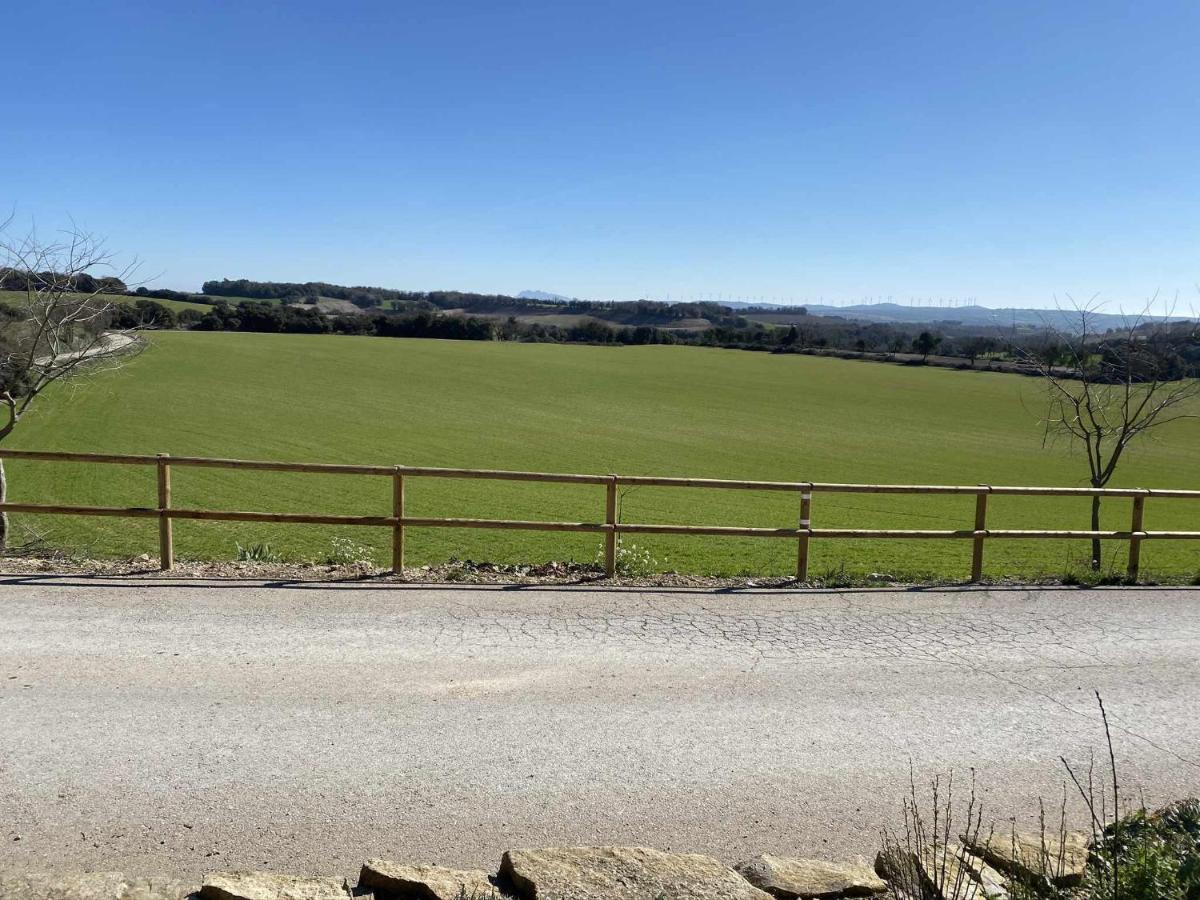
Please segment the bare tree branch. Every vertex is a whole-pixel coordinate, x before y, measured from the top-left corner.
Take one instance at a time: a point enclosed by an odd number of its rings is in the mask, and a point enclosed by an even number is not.
[[[1019,359],[1044,380],[1047,388],[1047,410],[1044,420],[1044,444],[1060,435],[1081,446],[1087,458],[1090,485],[1100,489],[1109,483],[1131,443],[1161,426],[1200,415],[1200,330],[1195,322],[1173,322],[1174,303],[1165,317],[1155,317],[1151,311],[1159,296],[1155,294],[1117,330],[1097,334],[1093,324],[1099,307],[1096,297],[1081,305],[1068,296],[1069,309],[1058,306],[1059,317],[1045,323],[1046,347],[1016,347]],[[1095,496],[1092,508],[1092,531],[1099,531],[1100,496]],[[1063,321],[1062,313],[1070,313],[1076,327],[1067,333],[1056,323]],[[1100,541],[1092,540],[1092,567],[1100,567]]]
[[[111,328],[117,307],[108,294],[125,291],[139,264],[136,260],[120,267],[102,240],[74,225],[54,239],[44,243],[33,228],[18,238],[9,238],[4,231],[13,219],[11,215],[0,227],[0,288],[18,291],[22,297],[15,307],[0,307],[0,418],[0,441],[10,436],[34,402],[53,383],[116,366],[141,349],[142,342],[133,330]],[[4,548],[8,531],[7,516],[0,510],[0,551]],[[0,460],[0,503],[5,499],[2,460]]]

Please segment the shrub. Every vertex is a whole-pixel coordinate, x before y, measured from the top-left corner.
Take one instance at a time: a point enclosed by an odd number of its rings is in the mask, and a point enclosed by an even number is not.
[[[349,538],[338,537],[331,540],[330,547],[324,560],[327,565],[336,566],[350,566],[373,562],[374,548],[359,543]]]
[[[1100,776],[1092,766],[1079,775],[1065,759],[1061,760],[1084,805],[1093,829],[1089,855],[1081,883],[1071,885],[1063,862],[1067,838],[1065,794],[1058,823],[1048,828],[1044,804],[1039,811],[1040,854],[1004,875],[1009,900],[1200,900],[1200,799],[1185,799],[1151,814],[1143,807],[1122,816],[1120,789],[1111,736],[1103,702],[1097,692],[1108,752],[1108,771]],[[932,802],[926,810],[919,802],[910,776],[910,796],[904,802],[904,835],[885,831],[877,868],[891,883],[898,896],[943,898],[947,900],[983,900],[990,895],[988,887],[963,872],[955,863],[958,853],[956,835],[972,850],[983,843],[998,847],[1003,835],[980,839],[982,815],[976,803],[974,785],[964,810],[953,803],[952,779],[932,782]]]
[[[236,561],[241,562],[270,563],[278,563],[282,561],[280,556],[273,552],[269,544],[261,543],[245,546],[237,542],[236,547]]]
[[[616,573],[628,577],[646,577],[661,572],[667,563],[665,558],[661,561],[654,557],[648,549],[632,543],[627,546],[622,542],[617,544],[616,553]],[[602,545],[597,551],[595,559],[596,564],[602,566],[604,561],[604,550]]]

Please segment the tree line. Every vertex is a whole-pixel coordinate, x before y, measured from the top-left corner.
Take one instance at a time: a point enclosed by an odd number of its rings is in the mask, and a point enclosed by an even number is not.
[[[202,294],[142,287],[130,291],[120,278],[74,273],[64,280],[61,273],[24,271],[9,267],[0,270],[0,290],[25,291],[52,282],[68,293],[126,295],[136,301],[113,306],[112,327],[126,329],[145,327],[277,333],[321,333],[476,340],[606,344],[682,344],[787,353],[833,353],[894,358],[901,354],[910,362],[928,362],[930,355],[959,359],[972,368],[980,358],[1057,367],[1070,367],[1075,349],[1069,337],[1050,329],[1024,329],[1019,333],[991,326],[969,327],[945,323],[938,329],[895,323],[864,323],[838,317],[808,316],[802,307],[791,311],[801,318],[787,326],[759,322],[717,302],[665,303],[654,301],[546,301],[460,291],[411,291],[320,282],[295,283],[228,279],[204,281]],[[1177,377],[1200,370],[1200,344],[1186,338],[1195,325],[1182,323],[1155,331],[1156,339],[1171,343],[1157,357],[1170,360],[1170,372]],[[314,307],[319,298],[345,299],[365,310],[363,315],[325,315]],[[564,325],[538,322],[536,312],[588,316],[578,324]],[[210,306],[207,311],[187,310],[178,314],[157,300],[185,301]],[[1110,353],[1111,340],[1093,336],[1090,340],[1100,358]]]
[[[244,300],[232,304],[218,298],[206,312],[190,309],[177,312],[151,298],[140,298],[133,303],[113,306],[112,328],[182,328],[206,331],[323,334],[549,343],[580,343],[604,345],[686,345],[783,353],[831,352],[885,358],[903,354],[910,362],[926,363],[933,354],[963,360],[962,365],[973,367],[979,358],[992,356],[1030,367],[1071,367],[1079,348],[1054,332],[1027,335],[1018,342],[987,335],[946,335],[926,329],[918,331],[881,323],[861,324],[841,322],[826,328],[793,325],[786,329],[753,322],[700,329],[670,329],[649,325],[620,325],[589,318],[572,325],[549,324],[527,319],[476,316],[428,311],[327,315],[308,305],[289,305],[266,301]],[[1178,323],[1148,332],[1140,339],[1155,361],[1157,377],[1178,378],[1200,376],[1200,346],[1195,323]],[[1128,354],[1128,335],[1111,333],[1087,338],[1091,354],[1101,363]]]
[[[689,319],[706,319],[715,324],[730,327],[745,326],[746,320],[729,307],[713,302],[667,303],[646,300],[630,301],[590,301],[586,300],[542,301],[503,295],[448,290],[410,291],[364,286],[349,287],[323,282],[269,282],[246,279],[205,280],[201,294],[186,298],[210,303],[211,298],[266,300],[289,304],[312,304],[323,298],[346,300],[366,310],[383,309],[405,312],[450,310],[481,314],[518,314],[549,310],[570,315],[593,315],[621,325],[670,324]],[[144,296],[154,296],[149,292],[138,292]]]

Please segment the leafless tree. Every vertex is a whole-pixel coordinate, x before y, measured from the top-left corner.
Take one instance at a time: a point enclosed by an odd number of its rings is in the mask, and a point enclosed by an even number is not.
[[[0,286],[18,295],[0,308],[0,443],[11,435],[39,396],[54,383],[118,366],[141,347],[141,342],[133,331],[110,329],[114,304],[105,294],[119,287],[124,290],[126,281],[137,269],[136,261],[120,268],[102,240],[75,227],[43,242],[34,229],[14,240],[5,235],[12,218],[0,224]],[[0,510],[0,551],[6,548],[9,535],[8,515]],[[0,458],[0,504],[7,498],[7,485],[3,462]]]
[[[1097,333],[1094,320],[1099,308],[1094,299],[1086,304],[1073,304],[1069,310],[1074,328],[1048,327],[1057,353],[1047,354],[1035,348],[1018,348],[1019,357],[1046,382],[1047,411],[1044,423],[1046,443],[1061,437],[1084,450],[1088,466],[1088,481],[1093,488],[1103,488],[1109,483],[1130,444],[1157,428],[1182,419],[1200,418],[1200,325],[1195,321],[1176,321],[1150,315],[1153,298],[1140,314],[1128,317],[1120,329]],[[1100,531],[1101,496],[1095,495],[1091,507],[1091,531]],[[1092,539],[1091,566],[1096,571],[1101,567],[1101,541]]]

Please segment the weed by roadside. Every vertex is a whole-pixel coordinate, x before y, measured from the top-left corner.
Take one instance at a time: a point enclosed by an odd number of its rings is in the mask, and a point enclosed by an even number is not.
[[[278,554],[273,552],[269,544],[263,543],[244,545],[236,543],[236,562],[271,563],[279,563],[283,561],[282,557]]]
[[[1031,834],[1017,832],[1015,824],[1009,834],[983,829],[983,815],[975,800],[974,779],[965,812],[954,805],[953,778],[933,780],[929,807],[919,803],[915,785],[903,804],[903,833],[885,832],[876,868],[890,883],[896,896],[913,900],[1001,900],[1200,900],[1200,799],[1182,800],[1154,813],[1143,807],[1124,809],[1107,713],[1098,692],[1097,696],[1107,749],[1107,771],[1098,774],[1093,759],[1083,772],[1060,758],[1090,823],[1090,837],[1067,830],[1067,796],[1065,792],[1056,822],[1048,822],[1045,804],[1040,804],[1037,831]]]
[[[1099,572],[1084,568],[1070,570],[1063,574],[1060,582],[1065,586],[1095,587],[1100,586],[1133,586],[1139,583],[1136,579],[1131,579],[1127,575],[1114,572]]]
[[[623,542],[618,542],[615,555],[616,573],[621,576],[643,578],[663,573],[668,560],[664,558],[660,560],[653,556],[649,550],[633,543],[627,545]],[[604,546],[597,548],[595,564],[602,569],[604,562]]]
[[[344,567],[373,562],[374,552],[372,548],[346,537],[336,537],[331,540],[329,549],[323,560],[326,565]]]

